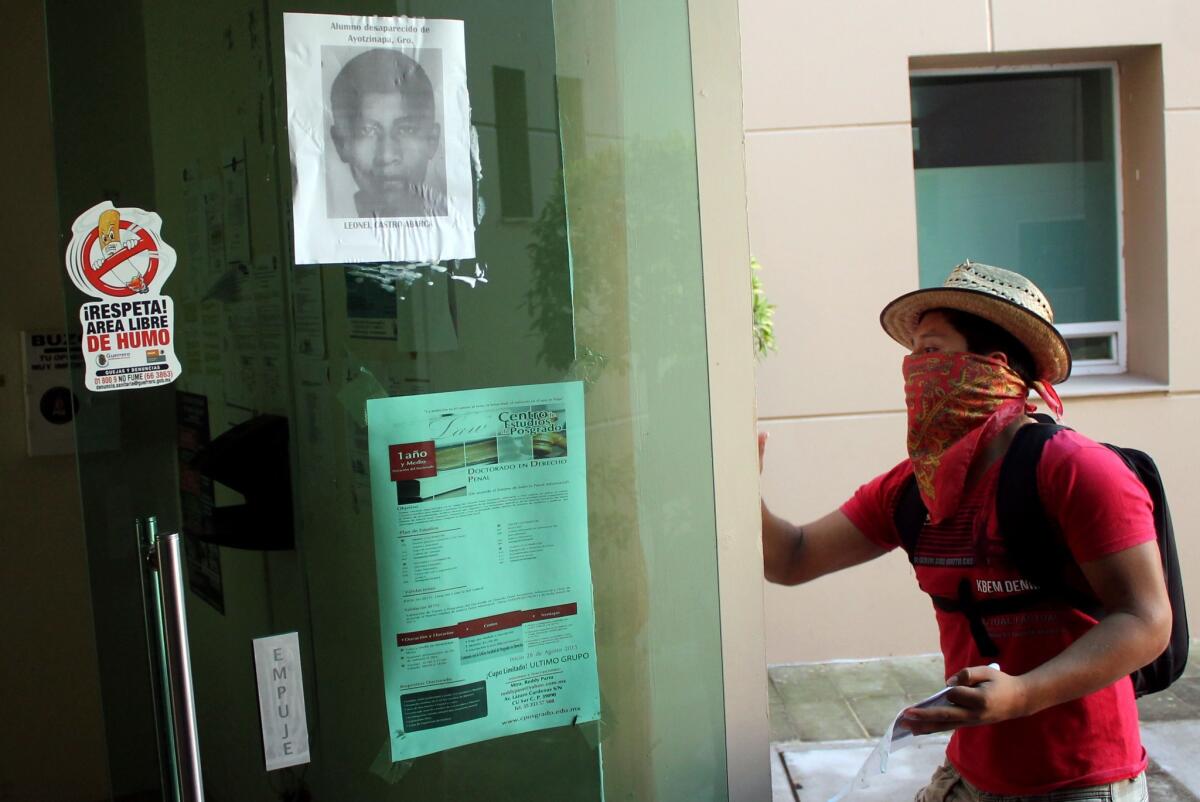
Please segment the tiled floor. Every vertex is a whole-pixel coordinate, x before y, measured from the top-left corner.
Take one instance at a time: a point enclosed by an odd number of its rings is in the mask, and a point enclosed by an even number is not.
[[[776,779],[775,802],[824,802],[823,791],[811,783],[806,793],[787,772],[813,763],[813,757],[799,754],[839,747],[844,751],[860,750],[880,736],[902,706],[924,697],[944,686],[941,655],[773,666],[769,670],[769,683],[773,772]],[[1149,778],[1153,802],[1200,802],[1200,694],[1200,639],[1194,639],[1191,653],[1195,656],[1182,677],[1169,689],[1138,701],[1145,741],[1151,760]],[[820,759],[837,760],[831,751]]]
[[[879,736],[903,704],[917,701],[944,686],[941,655],[929,655],[872,660],[773,666],[769,669],[772,741],[823,741],[860,739]]]

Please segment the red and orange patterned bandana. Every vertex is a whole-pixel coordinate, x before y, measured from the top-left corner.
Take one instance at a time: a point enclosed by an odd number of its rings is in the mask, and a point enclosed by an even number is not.
[[[1021,378],[1003,362],[967,352],[910,355],[904,359],[903,368],[908,416],[908,450],[921,495],[933,523],[943,521],[956,511],[964,490],[967,474],[975,455],[1008,425],[1034,407],[1027,405],[1028,388]]]

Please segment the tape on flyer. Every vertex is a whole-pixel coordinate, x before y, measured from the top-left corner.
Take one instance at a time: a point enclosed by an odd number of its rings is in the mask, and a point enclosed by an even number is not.
[[[608,727],[603,719],[598,719],[590,721],[574,724],[576,730],[584,739],[590,749],[597,749],[602,741],[606,740],[608,732]]]
[[[360,365],[356,371],[352,373],[350,379],[337,394],[336,398],[360,426],[367,426],[366,407],[367,400],[375,398],[386,398],[389,394],[373,373],[364,366]]]
[[[390,785],[396,785],[412,768],[414,761],[408,760],[392,762],[390,755],[390,741],[385,740],[380,750],[369,767],[369,771],[377,776]]]

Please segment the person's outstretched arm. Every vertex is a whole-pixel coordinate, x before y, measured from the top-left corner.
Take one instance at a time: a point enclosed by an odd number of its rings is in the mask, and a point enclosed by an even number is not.
[[[868,561],[884,554],[886,550],[870,541],[839,509],[803,526],[798,526],[772,513],[763,501],[761,505],[764,573],[768,581],[779,584],[796,585],[826,574]],[[766,440],[766,433],[759,433],[760,471]]]

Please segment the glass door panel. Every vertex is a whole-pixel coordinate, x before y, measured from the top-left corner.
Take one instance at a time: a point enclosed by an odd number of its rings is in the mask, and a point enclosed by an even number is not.
[[[157,514],[162,531],[182,530],[189,553],[189,631],[205,789],[209,800],[505,798],[515,800],[727,798],[715,530],[687,3],[580,0],[206,3],[128,2],[98,10],[47,1],[62,227],[100,200],[157,211],[179,263],[163,291],[176,301],[175,341],[184,374],[169,387],[96,394],[83,389],[77,428],[114,796],[163,793],[133,532],[137,515]],[[366,406],[370,399],[563,381],[582,381],[586,408],[588,529],[601,720],[497,738],[394,763],[386,707]],[[462,19],[478,170],[472,172],[476,259],[422,266],[414,263],[297,265],[293,249],[293,166],[288,154],[284,12]],[[265,771],[251,641],[292,630],[299,634],[312,763],[272,772]],[[67,291],[67,321],[76,322],[82,296]]]

